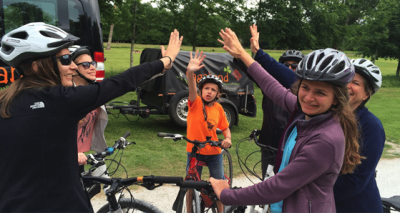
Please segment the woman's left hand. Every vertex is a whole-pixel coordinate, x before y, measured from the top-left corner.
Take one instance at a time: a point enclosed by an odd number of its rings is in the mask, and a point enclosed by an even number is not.
[[[161,49],[162,57],[167,56],[171,59],[170,63],[167,65],[165,67],[166,70],[171,68],[172,67],[172,63],[175,59],[178,54],[179,53],[183,38],[183,36],[179,37],[179,33],[175,28],[174,32],[171,32],[171,33],[168,46],[166,50],[165,49],[163,45],[161,45]]]
[[[209,181],[211,184],[213,188],[214,192],[218,198],[219,200],[220,198],[221,193],[224,189],[228,189],[230,188],[228,182],[225,180],[218,180],[211,177],[210,177]]]

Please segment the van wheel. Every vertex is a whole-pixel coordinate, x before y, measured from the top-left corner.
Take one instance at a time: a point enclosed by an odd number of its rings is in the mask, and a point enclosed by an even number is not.
[[[221,104],[223,108],[229,124],[229,128],[232,128],[233,126],[236,122],[237,116],[235,111],[233,107],[227,104]]]
[[[183,90],[185,91],[180,91],[174,95],[171,99],[169,103],[169,107],[168,112],[171,119],[177,124],[181,126],[186,127],[187,125],[188,105],[188,99],[189,91],[187,90]]]

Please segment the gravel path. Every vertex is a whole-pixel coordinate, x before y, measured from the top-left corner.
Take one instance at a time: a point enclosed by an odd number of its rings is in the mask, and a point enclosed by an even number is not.
[[[379,162],[377,168],[377,181],[380,192],[382,197],[390,197],[396,195],[400,195],[400,185],[399,181],[400,173],[400,158],[388,160],[384,159]],[[143,188],[133,191],[132,192],[135,198],[147,201],[158,207],[158,208],[164,212],[172,212],[172,205],[174,201],[179,190],[179,188],[175,186],[170,186],[166,185],[155,189],[155,190],[150,191]],[[106,203],[106,199],[105,194],[101,193],[94,197],[91,201],[95,212],[102,206]],[[241,176],[233,179],[233,186],[242,186],[242,187],[251,185],[251,183],[245,176]]]

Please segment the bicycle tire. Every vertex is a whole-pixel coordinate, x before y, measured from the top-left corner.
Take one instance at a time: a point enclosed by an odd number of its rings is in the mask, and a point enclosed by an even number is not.
[[[193,189],[188,189],[181,199],[180,199],[177,210],[177,213],[199,213],[201,212],[200,209],[200,194],[197,190]],[[186,200],[187,193],[190,193],[191,191],[193,195],[192,198],[192,211],[190,211],[188,212],[187,205],[187,198]]]
[[[158,208],[147,202],[142,200],[136,199],[125,198],[121,198],[119,201],[119,203],[123,212],[139,212],[158,213],[162,213],[162,211],[158,209]],[[109,204],[106,204],[100,208],[97,212],[100,213],[105,213],[109,212]]]
[[[259,212],[263,212],[262,208],[259,206],[247,206],[246,205],[245,210],[241,210],[241,207],[240,210],[238,206],[225,206],[224,209],[224,213],[234,213],[236,211],[240,213],[248,213]],[[271,210],[269,206],[268,205],[267,213],[271,213]],[[254,208],[249,208],[251,207],[256,207]]]
[[[222,152],[221,152],[223,159],[224,175],[230,179],[230,187],[232,187],[233,177],[233,171],[232,158],[228,150],[222,149]]]

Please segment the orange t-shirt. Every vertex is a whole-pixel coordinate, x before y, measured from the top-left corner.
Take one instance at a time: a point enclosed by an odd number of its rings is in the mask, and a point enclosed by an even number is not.
[[[191,140],[205,141],[207,136],[211,136],[211,140],[218,141],[218,138],[216,133],[216,129],[224,130],[229,128],[229,124],[222,106],[218,103],[216,101],[212,107],[205,106],[207,115],[207,121],[204,120],[203,108],[203,104],[200,96],[198,96],[192,104],[189,100],[188,105],[189,109],[187,119],[187,137]],[[221,153],[221,148],[208,145],[198,151],[199,154],[206,155],[215,155]],[[191,152],[193,144],[187,142],[186,152]]]

